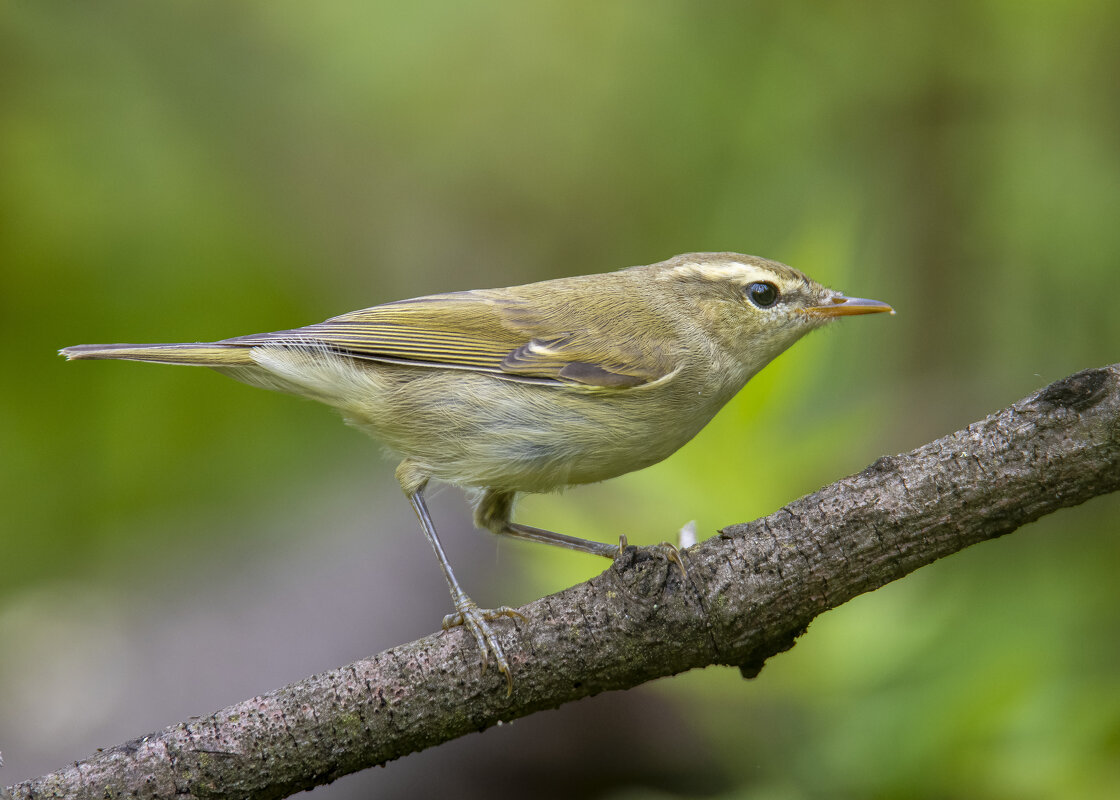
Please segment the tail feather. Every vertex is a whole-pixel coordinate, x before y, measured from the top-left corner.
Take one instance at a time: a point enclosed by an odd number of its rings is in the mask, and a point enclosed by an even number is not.
[[[249,347],[214,343],[175,343],[171,344],[104,344],[80,345],[63,348],[58,352],[69,360],[94,359],[118,359],[172,364],[217,367],[254,365]]]

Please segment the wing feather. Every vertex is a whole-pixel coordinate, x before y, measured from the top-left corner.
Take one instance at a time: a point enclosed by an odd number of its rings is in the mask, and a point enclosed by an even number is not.
[[[667,375],[674,367],[663,346],[637,347],[630,331],[635,324],[634,309],[618,311],[625,319],[600,319],[602,308],[586,308],[569,288],[576,278],[518,287],[531,290],[528,296],[517,296],[510,290],[480,290],[428,296],[385,304],[345,314],[302,328],[226,339],[221,344],[248,346],[322,347],[355,359],[487,372],[511,380],[618,390],[640,385]]]

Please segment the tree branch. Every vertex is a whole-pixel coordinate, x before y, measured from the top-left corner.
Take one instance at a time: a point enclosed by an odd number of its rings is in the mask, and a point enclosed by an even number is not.
[[[175,797],[278,798],[493,725],[599,692],[632,687],[649,680],[712,664],[737,665],[747,677],[756,675],[768,657],[789,648],[816,615],[970,545],[1005,534],[1050,512],[1120,488],[1120,364],[1075,374],[983,420],[904,455],[883,457],[862,472],[808,495],[765,518],[732,527],[687,551],[688,573],[684,579],[663,558],[633,547],[597,578],[521,608],[530,621],[497,622],[516,682],[508,698],[504,678],[492,670],[481,674],[474,641],[460,629],[436,634],[113,748],[57,772],[11,787],[14,798]]]

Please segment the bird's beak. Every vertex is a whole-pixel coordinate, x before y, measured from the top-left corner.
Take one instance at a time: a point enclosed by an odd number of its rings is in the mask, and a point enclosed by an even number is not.
[[[857,298],[852,298],[841,295],[832,296],[827,305],[807,307],[799,311],[803,313],[820,317],[836,317],[887,312],[893,315],[895,311],[890,305],[876,300]]]

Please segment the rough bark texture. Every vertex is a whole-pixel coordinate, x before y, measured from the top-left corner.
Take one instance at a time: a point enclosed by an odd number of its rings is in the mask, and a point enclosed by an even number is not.
[[[684,579],[660,556],[632,548],[599,577],[521,608],[530,621],[498,621],[516,684],[508,698],[502,675],[481,672],[475,643],[460,629],[431,636],[113,748],[50,775],[12,787],[14,798],[177,797],[278,798],[495,724],[586,696],[712,664],[736,665],[753,677],[769,657],[790,647],[816,615],[974,543],[1000,536],[1045,514],[1120,488],[1120,364],[1075,374],[983,420],[904,455],[883,457],[865,469],[755,522],[733,526],[687,551],[688,575]]]

